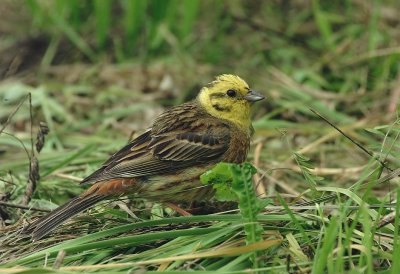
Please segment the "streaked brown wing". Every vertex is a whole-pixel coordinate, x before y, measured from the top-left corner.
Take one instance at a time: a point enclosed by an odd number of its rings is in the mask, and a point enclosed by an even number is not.
[[[198,165],[204,163],[208,163],[219,162],[222,156],[227,149],[229,138],[220,136],[200,135],[193,133],[188,133],[183,136],[181,135],[154,137],[146,149],[147,153],[143,154],[133,150],[132,154],[124,155],[123,159],[115,159],[102,169],[101,173],[97,174],[96,181],[105,180],[115,178],[130,178],[155,175],[168,174],[181,170],[188,167]]]
[[[102,175],[105,169],[110,166],[114,164],[122,159],[127,156],[132,157],[134,152],[137,152],[136,157],[143,156],[148,153],[147,148],[148,145],[151,140],[151,131],[150,129],[145,132],[133,140],[121,149],[112,155],[107,161],[103,163],[101,167],[90,175],[80,182],[80,184],[91,183],[97,182],[102,179]]]
[[[207,116],[207,119],[197,119],[194,124],[194,128],[182,130],[177,124],[174,130],[155,135],[149,131],[140,136],[125,147],[113,155],[101,168],[85,179],[83,183],[94,182],[116,178],[130,178],[155,175],[170,174],[188,167],[198,165],[204,163],[216,163],[221,161],[223,155],[226,151],[230,142],[229,127],[225,124],[214,119],[210,120]]]
[[[155,157],[163,160],[178,161],[192,161],[195,163],[201,163],[209,161],[220,156],[226,151],[229,140],[229,133],[224,131],[224,134],[218,133],[206,133],[186,132],[171,136],[167,135],[154,138],[149,145]]]
[[[150,129],[145,132],[130,142],[124,147],[120,150],[113,154],[103,165],[103,166],[107,166],[112,163],[119,160],[124,159],[122,158],[129,156],[127,157],[132,156],[134,152],[137,152],[139,157],[142,154],[147,152],[146,148],[151,140],[151,129]]]

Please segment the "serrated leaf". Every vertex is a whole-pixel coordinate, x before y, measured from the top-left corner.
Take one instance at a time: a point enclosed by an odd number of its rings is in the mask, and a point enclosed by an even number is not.
[[[215,196],[218,201],[238,201],[237,197],[233,191],[232,193],[231,185],[233,180],[233,176],[228,163],[219,163],[212,169],[201,175],[200,179],[203,184],[208,184],[212,185],[215,190]]]
[[[310,189],[312,189],[315,194],[316,192],[316,188],[319,182],[323,180],[323,177],[318,176],[311,173],[311,170],[314,168],[310,161],[310,159],[305,156],[300,154],[296,152],[294,152],[294,158],[300,168],[301,171]]]

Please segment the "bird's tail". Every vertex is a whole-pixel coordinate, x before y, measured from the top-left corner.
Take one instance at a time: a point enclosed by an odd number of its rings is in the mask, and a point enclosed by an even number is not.
[[[75,197],[65,204],[57,208],[51,212],[28,226],[24,230],[25,233],[32,233],[32,240],[39,240],[45,236],[58,226],[73,216],[91,207],[97,203],[107,198],[109,195],[99,195],[95,193],[88,195]]]

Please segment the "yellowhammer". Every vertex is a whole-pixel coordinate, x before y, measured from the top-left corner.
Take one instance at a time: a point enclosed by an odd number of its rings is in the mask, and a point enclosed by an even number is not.
[[[225,74],[218,76],[216,80],[203,87],[195,100],[171,108],[160,115],[149,129],[113,155],[97,170],[82,181],[81,184],[92,184],[90,188],[84,192],[27,227],[26,231],[31,232],[33,239],[39,239],[46,235],[57,226],[71,217],[103,200],[126,194],[137,194],[148,199],[163,202],[172,202],[202,200],[209,198],[213,193],[212,187],[200,185],[199,176],[219,162],[242,163],[246,158],[249,149],[250,139],[253,130],[250,119],[250,107],[252,102],[261,100],[265,97],[250,89],[247,83],[238,76]]]

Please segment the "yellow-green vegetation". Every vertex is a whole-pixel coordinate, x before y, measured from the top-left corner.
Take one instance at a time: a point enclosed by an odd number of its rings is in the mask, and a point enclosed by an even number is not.
[[[199,1],[195,0],[129,1],[28,0],[23,2],[9,0],[1,4],[0,45],[0,272],[29,273],[140,273],[358,273],[400,273],[399,213],[400,209],[400,122],[399,113],[400,91],[400,34],[399,1],[317,1]],[[181,206],[195,215],[182,217],[163,205],[147,201],[138,197],[106,202],[73,219],[42,240],[34,241],[20,234],[20,228],[81,192],[78,182],[95,170],[113,153],[146,129],[165,108],[193,99],[201,87],[216,75],[224,73],[239,75],[253,88],[268,97],[254,105],[252,119],[255,131],[248,161],[254,166],[257,172],[248,164],[239,166],[220,164],[203,176],[204,182],[215,185],[217,201]],[[339,128],[342,133],[327,123],[321,116]]]

